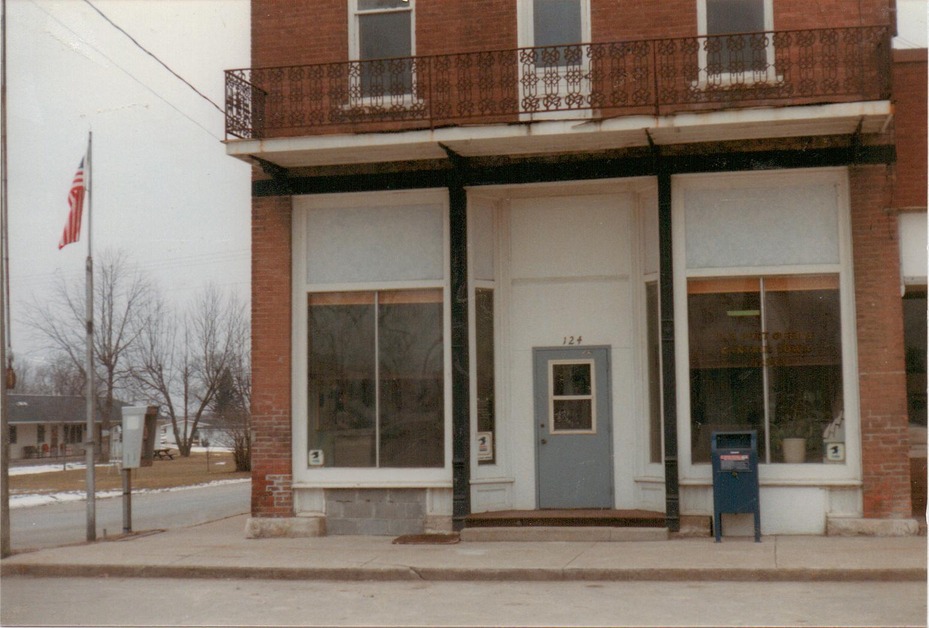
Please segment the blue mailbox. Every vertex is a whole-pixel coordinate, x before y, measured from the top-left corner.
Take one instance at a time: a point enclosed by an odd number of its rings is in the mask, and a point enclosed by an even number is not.
[[[722,531],[721,518],[722,513],[732,514],[753,513],[755,542],[760,542],[760,524],[757,431],[737,431],[735,432],[712,432],[711,452],[713,483],[715,540],[720,543]]]

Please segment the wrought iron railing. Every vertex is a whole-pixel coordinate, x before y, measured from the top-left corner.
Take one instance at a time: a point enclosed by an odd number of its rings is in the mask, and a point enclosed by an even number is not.
[[[504,122],[565,116],[567,111],[597,119],[638,114],[666,114],[681,111],[774,105],[879,100],[889,98],[891,53],[889,28],[878,26],[786,31],[529,48],[310,65],[230,70],[226,72],[226,137],[251,138],[432,127],[477,122]]]

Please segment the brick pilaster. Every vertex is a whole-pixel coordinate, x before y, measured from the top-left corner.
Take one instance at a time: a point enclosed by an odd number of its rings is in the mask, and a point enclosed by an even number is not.
[[[897,213],[888,209],[892,181],[889,168],[881,165],[850,167],[851,208],[860,390],[864,516],[872,518],[901,518],[911,516],[908,419],[907,414],[902,305],[900,289]]]
[[[252,515],[256,517],[293,517],[291,445],[292,441],[291,412],[291,255],[292,249],[291,226],[292,209],[291,196],[252,198],[252,382],[253,386],[252,409]]]

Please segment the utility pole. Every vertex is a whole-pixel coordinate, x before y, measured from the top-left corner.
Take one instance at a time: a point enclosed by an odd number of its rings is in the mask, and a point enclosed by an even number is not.
[[[0,366],[4,373],[2,384],[0,388],[0,428],[2,443],[0,454],[0,538],[0,557],[6,557],[12,554],[10,530],[9,491],[9,454],[8,389],[10,375],[8,360],[8,338],[10,331],[8,327],[9,298],[8,249],[8,197],[7,174],[7,100],[6,95],[7,79],[6,75],[7,55],[6,0],[2,0],[0,8],[0,36],[2,40],[0,51],[0,111],[0,178],[0,306]]]

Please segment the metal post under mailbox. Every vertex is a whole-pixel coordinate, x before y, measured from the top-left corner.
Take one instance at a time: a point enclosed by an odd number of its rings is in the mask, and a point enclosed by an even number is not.
[[[714,521],[715,541],[720,542],[722,533],[721,516],[724,513],[732,514],[753,513],[755,542],[760,542],[760,511],[757,436],[757,431],[741,431],[737,432],[716,432],[712,433],[711,452],[713,481]]]
[[[131,518],[131,469],[152,466],[153,462],[154,443],[156,436],[156,430],[157,406],[127,406],[122,409],[121,443],[121,461],[123,485],[123,532],[128,534],[132,531]]]

